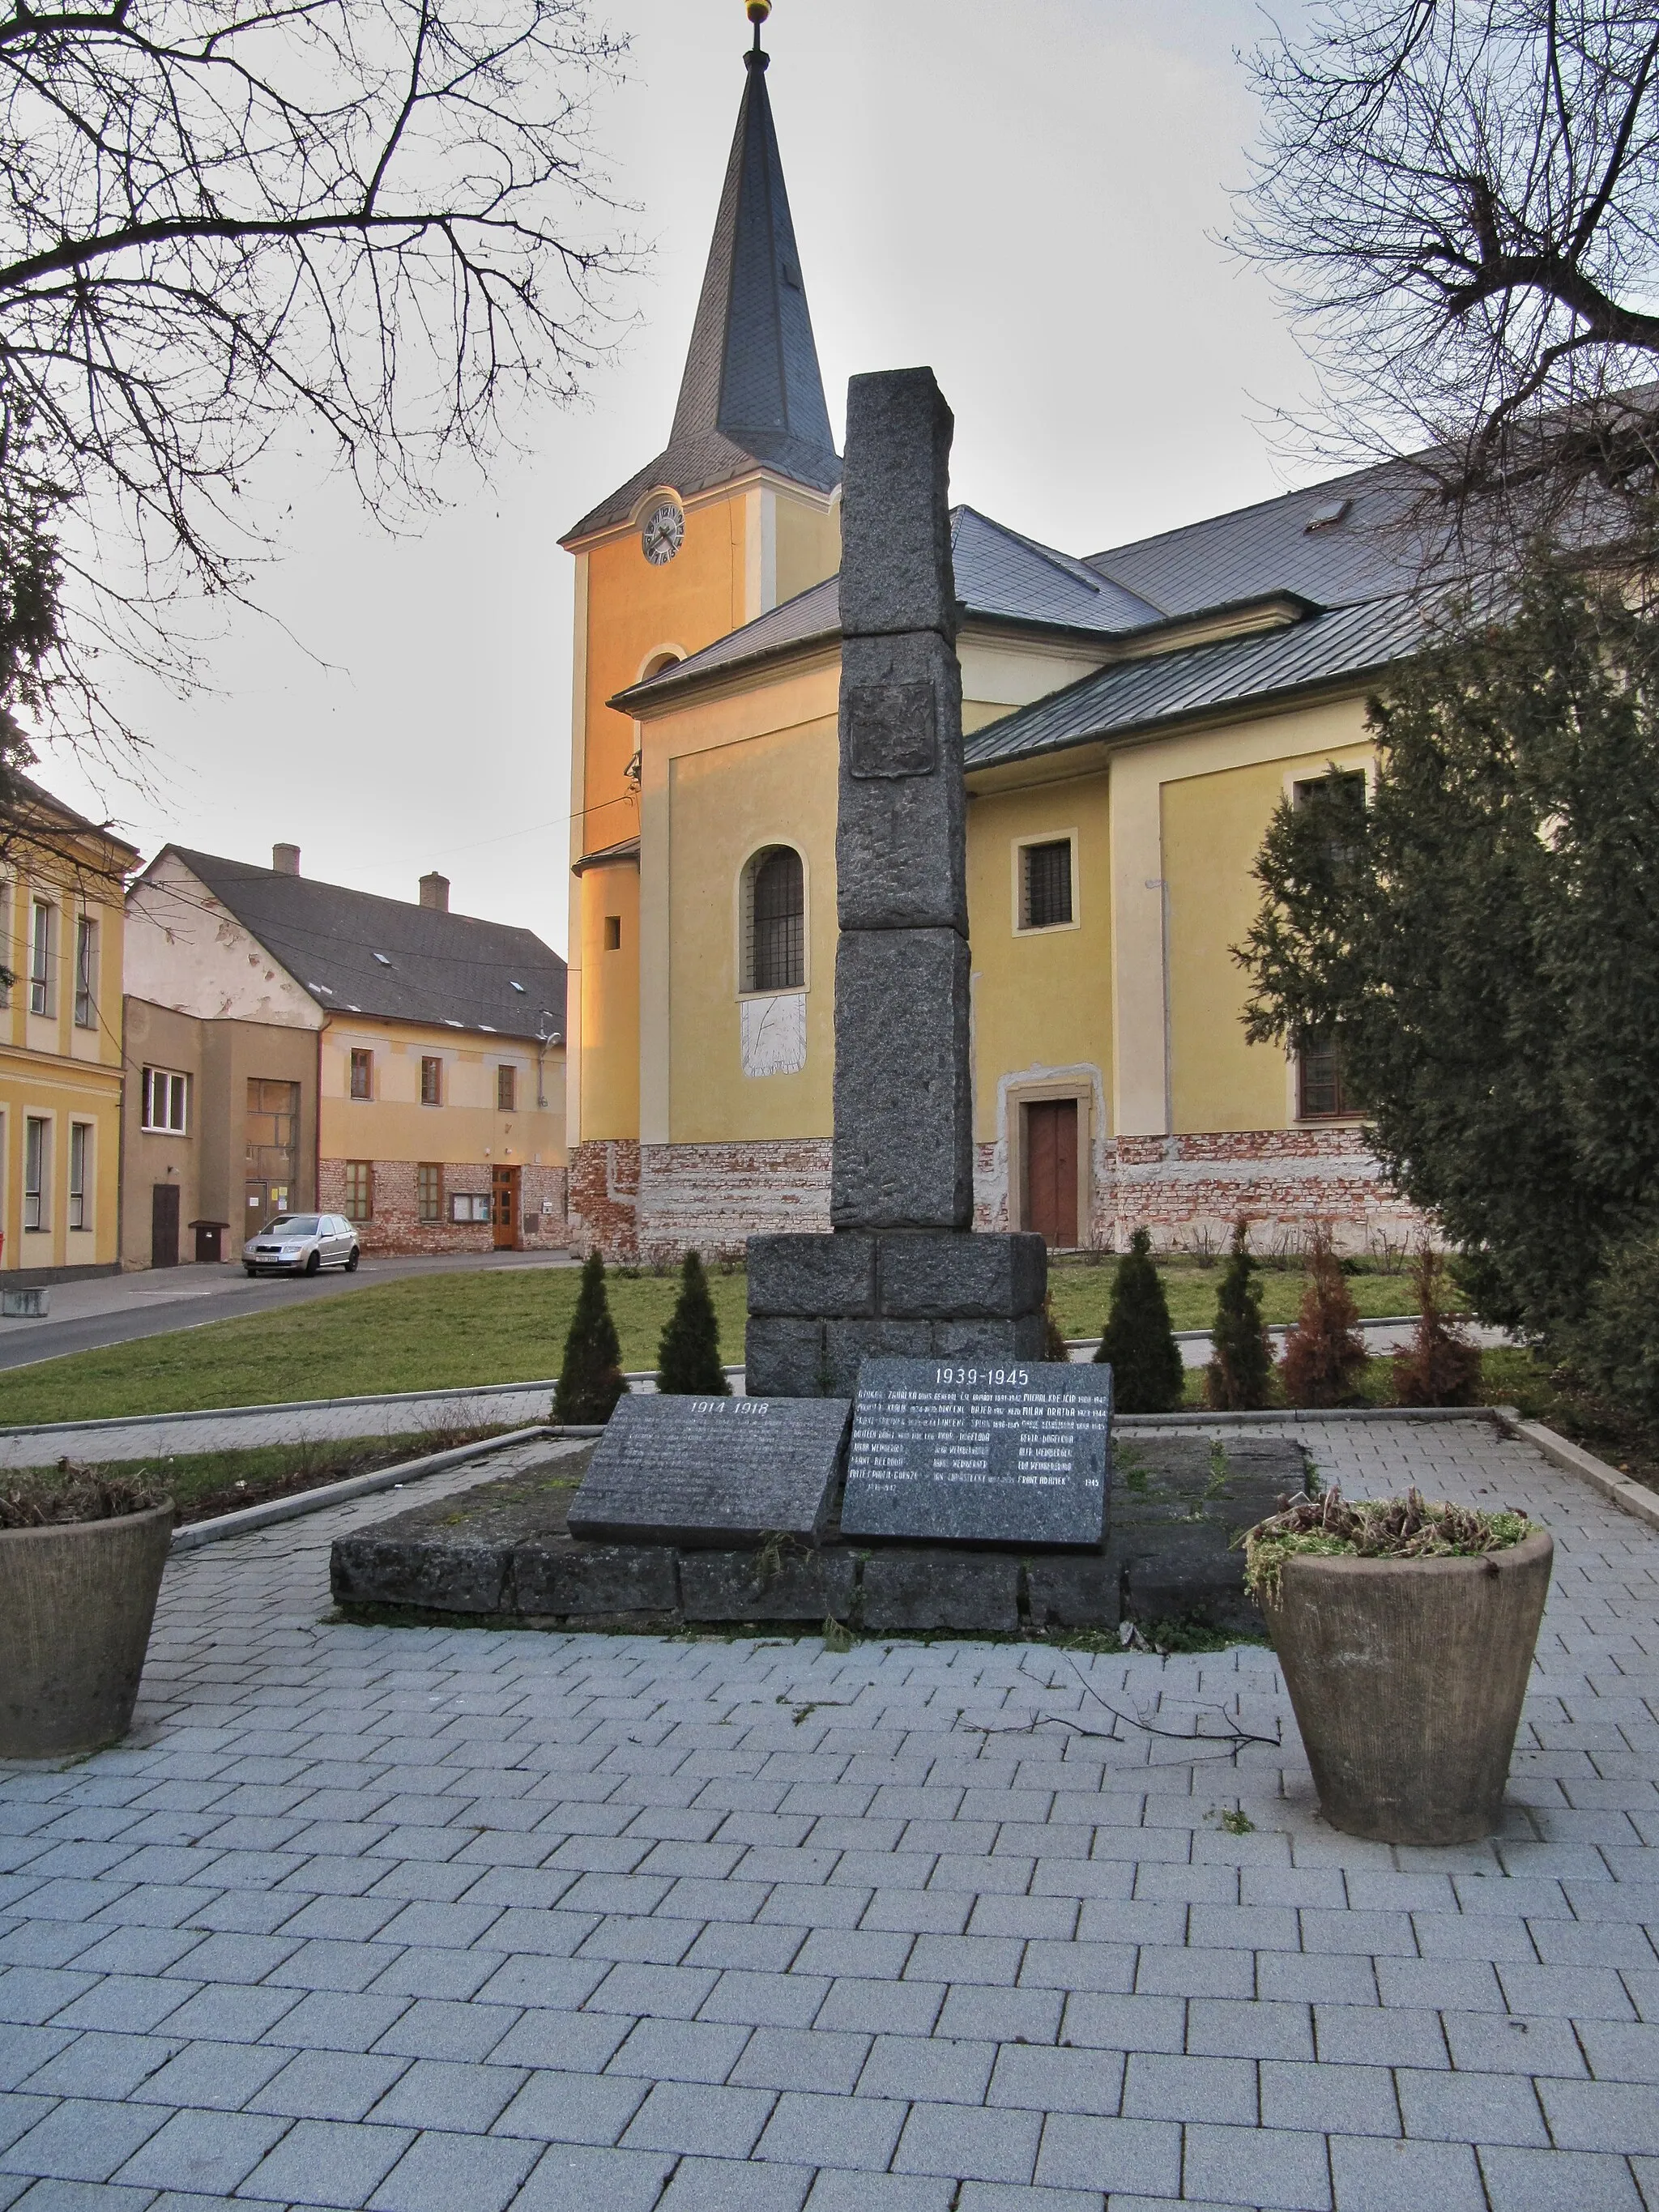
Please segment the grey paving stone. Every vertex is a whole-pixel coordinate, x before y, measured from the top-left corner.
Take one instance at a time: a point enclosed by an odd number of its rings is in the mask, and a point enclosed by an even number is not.
[[[719,2084],[727,2080],[752,2034],[746,2027],[677,2020],[641,2020],[635,2024],[609,2063],[611,2074],[639,2077],[648,2081],[663,2080]]]
[[[417,2059],[401,2075],[368,2116],[374,2123],[464,2133],[484,2133],[509,2102],[525,2079],[524,2069]]]
[[[986,2042],[953,2042],[941,2037],[882,2036],[877,2037],[857,2083],[860,2096],[933,2100],[969,2105],[982,2104],[998,2048]]]
[[[1445,2014],[1441,2018],[1455,2067],[1464,2071],[1583,2078],[1587,2070],[1583,2051],[1571,2021],[1477,2014]],[[1613,2034],[1644,2032],[1621,2024],[1585,2023],[1584,2033],[1603,2029]]]
[[[757,2090],[659,2083],[652,2087],[624,2132],[623,2147],[727,2159],[745,2159],[753,2149],[775,2101],[771,2093]]]
[[[1121,2106],[1125,2117],[1195,2122],[1202,2120],[1246,2127],[1255,2126],[1258,2119],[1256,2069],[1249,2058],[1134,2054],[1128,2058]]]
[[[112,2178],[125,2183],[202,2193],[229,2194],[285,2132],[287,2122],[251,2114],[189,2110],[173,2112]]]
[[[892,2163],[894,2172],[941,2174],[963,2180],[1026,2182],[1031,2179],[1043,2123],[1038,2114],[1015,2110],[980,2108],[960,2105],[921,2104],[913,2106]]]
[[[1454,2074],[1398,2068],[1395,2075],[1407,2136],[1446,2141],[1548,2148],[1550,2141],[1531,2081],[1490,2074],[1463,2077]]]
[[[374,2042],[375,2051],[398,2056],[465,2061],[480,2060],[493,2054],[520,2015],[514,2008],[482,2002],[482,1997],[465,2003],[439,2000],[419,2000],[400,2010],[392,2027]]]
[[[807,2212],[952,2212],[957,2203],[957,2185],[949,2179],[856,2174],[824,2169],[818,2173],[808,2199]]]
[[[993,2106],[1009,2106],[1040,2112],[1060,2112],[1109,2116],[1120,2112],[1125,2062],[1120,2053],[1006,2045],[1000,2050],[985,2101]]]
[[[161,2109],[94,2102],[82,2100],[64,2100],[48,2110],[0,2155],[0,2170],[56,2179],[95,2182],[107,2181],[143,2143],[162,2126],[168,2116]]]
[[[246,2178],[240,2194],[289,2204],[325,2207],[354,2206],[364,2203],[414,2140],[410,2129],[301,2120]]]
[[[1486,2212],[1485,2195],[1472,2149],[1461,2146],[1333,2136],[1329,2142],[1336,2212],[1421,2212],[1431,2204],[1436,2212]]]
[[[289,2052],[249,2045],[201,2041],[190,2044],[131,2093],[138,2100],[165,2105],[234,2111],[246,2106],[270,2079],[291,2063]]]
[[[1061,2191],[1017,2185],[971,2182],[964,2185],[957,2200],[958,2212],[1100,2212],[1105,2199],[1098,2191]],[[1116,2202],[1121,2205],[1128,2201],[1120,2196]]]
[[[1127,1996],[1092,1994],[1075,1994],[1066,1999],[1060,2040],[1063,2044],[1127,2051],[1182,2051],[1187,2033],[1188,2007],[1178,1998]],[[1308,2055],[1311,2057],[1311,2034],[1307,2035]]]
[[[495,2131],[501,2135],[536,2138],[543,2142],[602,2147],[614,2146],[646,2098],[647,2084],[640,2080],[544,2070],[534,2073],[495,2122]]]
[[[1110,2198],[1121,2193],[1164,2198],[1180,2195],[1182,2131],[1174,2123],[1055,2114],[1046,2120],[1035,2179],[1042,2186],[1067,2189],[1102,2187]]]
[[[1268,2061],[1261,2064],[1259,2085],[1262,2124],[1268,2127],[1395,2137],[1403,2133],[1392,2073],[1386,2068],[1323,2063],[1292,2063]]]
[[[1492,2212],[1641,2212],[1643,2199],[1626,2160],[1615,2155],[1482,2146],[1478,2156]]]
[[[846,1980],[832,1984],[812,2021],[816,2027],[862,2033],[890,2033],[904,2035],[927,2036],[938,2020],[946,1995],[944,1984],[907,1981],[896,1983]]]
[[[1436,2013],[1322,2006],[1316,2007],[1316,2027],[1319,2059],[1341,2063],[1431,2068],[1448,2064],[1440,2020]]]
[[[16,2088],[30,2075],[75,2040],[73,2031],[42,2027],[13,2026],[0,2027],[0,2094]]]
[[[514,2203],[513,2212],[653,2212],[663,2188],[673,2169],[674,2160],[666,2154],[556,2145],[548,2148]]]
[[[1647,2086],[1624,2082],[1542,2080],[1536,2085],[1554,2143],[1564,2149],[1659,2154],[1659,2100]]]
[[[630,2032],[630,2023],[618,2016],[545,2010],[527,2010],[517,2018],[503,2037],[491,2047],[489,2056],[495,2063],[600,2072]]]
[[[0,2177],[0,2205],[25,2207],[25,2212],[148,2212],[161,2200],[148,2189],[118,2188],[113,2185],[48,2179],[30,2182],[10,2177]]]
[[[82,2095],[112,2100],[128,2096],[175,2054],[178,2044],[158,2037],[91,2033],[82,2034],[28,2077],[26,2086],[32,2094]]]
[[[661,2202],[662,2212],[800,2212],[814,2179],[811,2170],[775,2165],[744,2164],[726,2160],[689,2158],[681,2162]]]
[[[271,2032],[302,2000],[295,1990],[229,1984],[202,1990],[166,2016],[165,2027],[169,2038],[253,2043]]]
[[[1332,2197],[1325,2142],[1305,2132],[1196,2123],[1187,2126],[1182,2193],[1218,2203],[1234,2202],[1264,2208],[1286,2208],[1286,2212],[1329,2212]]]
[[[888,2168],[908,2112],[905,2102],[862,2095],[856,2098],[793,2091],[781,2094],[752,2155],[811,2169],[823,2166],[881,2172]]]
[[[501,2212],[514,2197],[538,2155],[532,2145],[507,2140],[432,2132],[420,2135],[368,2201],[374,2212],[454,2212],[464,2205],[469,2212]]]

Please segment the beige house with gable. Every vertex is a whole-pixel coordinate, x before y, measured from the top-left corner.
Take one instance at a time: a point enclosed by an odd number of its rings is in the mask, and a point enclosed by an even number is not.
[[[173,1230],[198,1234],[196,1256],[237,1258],[244,1237],[280,1211],[321,1207],[352,1218],[366,1253],[559,1248],[565,1243],[564,962],[530,932],[449,912],[447,879],[423,877],[417,902],[394,901],[302,877],[296,847],[276,845],[269,869],[169,845],[140,875],[128,899],[129,1172],[122,1255],[131,1267],[173,1262]]]

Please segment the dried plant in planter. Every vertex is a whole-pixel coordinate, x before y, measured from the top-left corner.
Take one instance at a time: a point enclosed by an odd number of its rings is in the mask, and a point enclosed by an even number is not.
[[[21,1529],[116,1519],[149,1510],[167,1502],[165,1493],[129,1480],[103,1476],[94,1468],[64,1458],[52,1478],[38,1475],[0,1477],[0,1529]]]
[[[1292,1406],[1328,1409],[1354,1402],[1368,1356],[1358,1328],[1358,1315],[1336,1253],[1328,1223],[1315,1224],[1310,1241],[1309,1263],[1310,1279],[1301,1302],[1297,1320],[1288,1334],[1280,1371],[1288,1401]]]
[[[1246,1583],[1257,1600],[1276,1601],[1283,1565],[1294,1555],[1344,1556],[1403,1559],[1480,1556],[1511,1547],[1534,1532],[1528,1515],[1515,1511],[1486,1512],[1448,1503],[1427,1501],[1415,1487],[1399,1498],[1352,1503],[1335,1487],[1321,1498],[1299,1500],[1245,1532]]]
[[[1417,1249],[1411,1270],[1420,1313],[1410,1345],[1395,1352],[1393,1362],[1397,1402],[1407,1406],[1463,1406],[1476,1403],[1481,1369],[1481,1350],[1448,1313],[1446,1271],[1443,1258],[1425,1237]]]

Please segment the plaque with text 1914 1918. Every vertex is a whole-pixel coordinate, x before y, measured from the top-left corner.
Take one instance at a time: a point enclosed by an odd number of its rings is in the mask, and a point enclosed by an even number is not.
[[[842,1517],[847,1536],[1005,1543],[1019,1546],[1097,1546],[1103,1541],[1109,1476],[1110,1368],[1012,1360],[872,1359],[860,1368]]]
[[[820,1398],[793,1400],[641,1395],[623,1397],[611,1417],[568,1515],[568,1528],[576,1537],[697,1546],[757,1545],[774,1534],[816,1542],[827,1522],[849,1417],[848,1401]]]

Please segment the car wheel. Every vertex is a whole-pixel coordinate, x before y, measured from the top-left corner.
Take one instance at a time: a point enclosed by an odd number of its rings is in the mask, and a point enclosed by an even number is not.
[[[360,1260],[360,1249],[354,1245],[345,1263],[346,1272],[356,1272]]]
[[[314,1249],[309,1255],[305,1263],[304,1273],[308,1276],[315,1276],[320,1270],[320,1255]]]
[[[245,1273],[250,1279],[255,1279],[258,1272],[256,1267],[252,1265],[245,1263]]]

